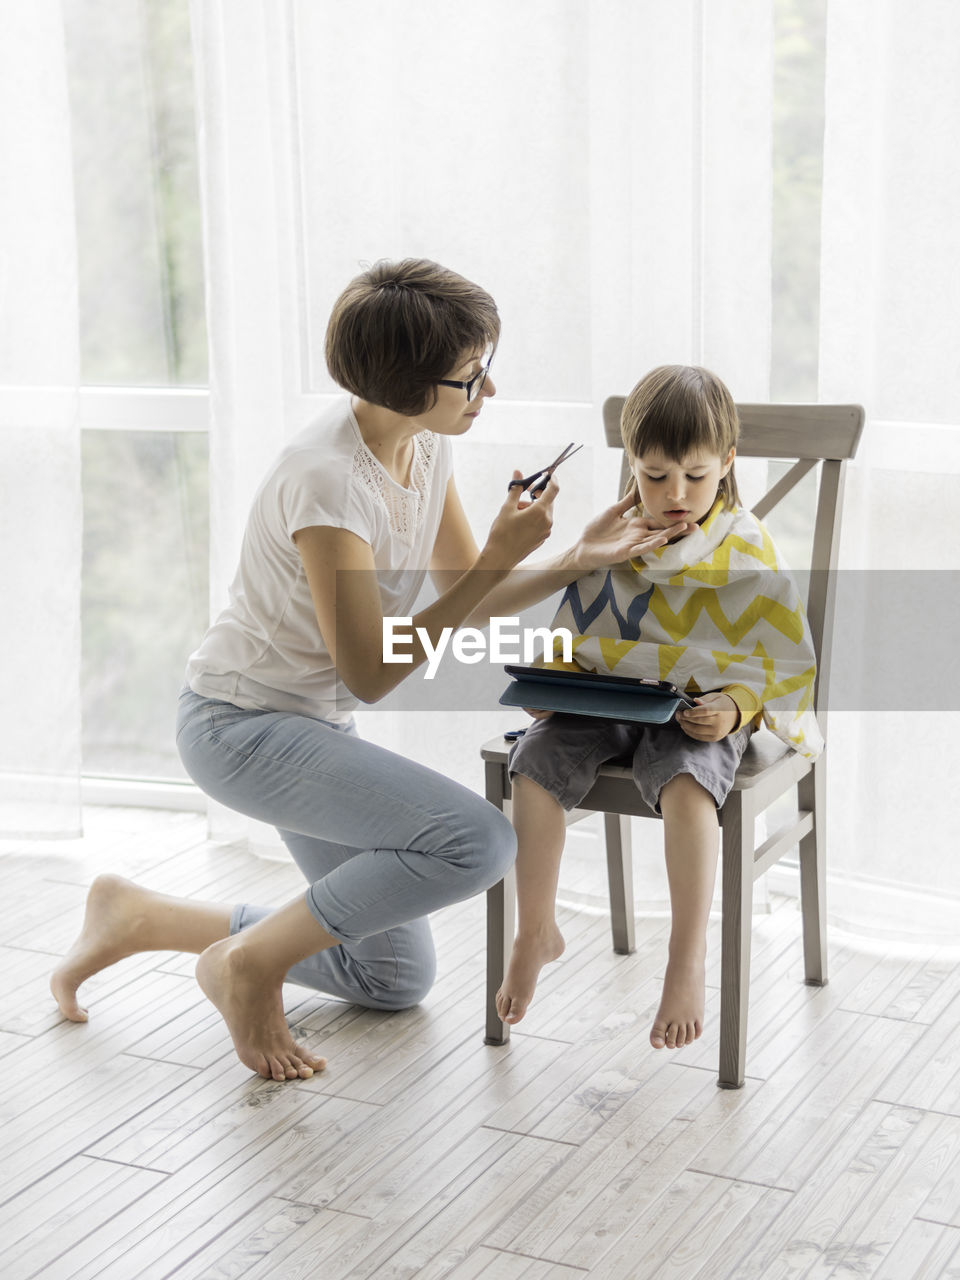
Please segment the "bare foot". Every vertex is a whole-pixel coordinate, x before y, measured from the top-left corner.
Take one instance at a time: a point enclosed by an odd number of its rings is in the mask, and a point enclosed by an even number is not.
[[[88,1021],[88,1011],[78,1003],[77,992],[82,982],[104,968],[141,949],[138,939],[145,914],[144,907],[148,893],[124,878],[105,873],[94,880],[88,894],[83,925],[80,933],[62,962],[54,971],[50,980],[51,991],[63,1015],[71,1021],[82,1022]]]
[[[705,971],[703,958],[679,957],[668,961],[660,1006],[650,1036],[650,1043],[655,1048],[680,1048],[700,1037],[703,1023],[705,999]]]
[[[514,943],[506,975],[496,997],[496,1005],[500,1020],[515,1025],[522,1019],[533,997],[540,971],[544,965],[559,958],[565,949],[564,939],[555,924],[546,934],[518,935]]]
[[[224,1018],[241,1062],[264,1078],[278,1080],[308,1078],[326,1065],[325,1060],[306,1051],[295,1041],[286,1022],[282,1002],[282,981],[270,982],[251,964],[248,950],[235,935],[215,943],[205,950],[198,961],[196,976],[202,989]]]

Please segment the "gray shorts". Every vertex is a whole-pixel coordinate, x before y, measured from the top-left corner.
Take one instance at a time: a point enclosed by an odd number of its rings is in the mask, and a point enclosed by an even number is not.
[[[666,783],[681,773],[689,774],[711,794],[719,808],[732,787],[737,767],[751,735],[750,723],[716,742],[704,742],[688,737],[674,720],[663,725],[630,723],[558,713],[529,725],[509,756],[509,772],[530,778],[558,800],[565,810],[575,809],[591,788],[602,764],[632,765],[634,779],[643,800],[659,814],[659,795]]]

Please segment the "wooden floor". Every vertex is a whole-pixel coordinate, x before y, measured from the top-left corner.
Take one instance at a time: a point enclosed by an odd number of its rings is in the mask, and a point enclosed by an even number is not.
[[[0,1275],[6,1280],[87,1280],[398,1277],[504,1280],[647,1278],[882,1277],[887,1280],[960,1276],[960,973],[949,956],[895,957],[833,944],[831,985],[815,990],[803,986],[795,902],[774,897],[772,913],[756,918],[747,1085],[737,1093],[716,1089],[717,970],[711,968],[707,1032],[695,1047],[672,1055],[647,1046],[664,958],[665,919],[640,920],[637,954],[619,958],[610,951],[607,921],[594,913],[565,911],[566,956],[547,973],[532,1012],[506,1049],[482,1044],[483,926],[479,899],[435,917],[441,973],[424,1005],[395,1015],[367,1012],[288,986],[286,1010],[299,1035],[330,1059],[324,1075],[283,1085],[254,1078],[234,1059],[224,1028],[193,982],[193,958],[167,954],[134,957],[88,984],[89,1025],[59,1022],[46,990],[48,974],[78,928],[86,886],[99,870],[117,870],[163,890],[231,901],[281,902],[300,890],[294,869],[205,841],[197,815],[104,809],[88,811],[86,839],[53,847],[5,845],[0,861],[7,912],[0,1046],[5,1071],[0,1148]]]

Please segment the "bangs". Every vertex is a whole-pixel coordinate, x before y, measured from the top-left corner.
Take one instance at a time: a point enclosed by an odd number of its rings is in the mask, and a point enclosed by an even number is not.
[[[651,373],[637,386],[625,404],[622,423],[625,446],[635,458],[653,450],[674,461],[681,462],[691,453],[704,452],[724,457],[736,442],[738,431],[736,411],[726,387],[705,370],[690,366],[666,366]]]
[[[636,443],[636,456],[655,451],[676,462],[682,462],[689,454],[705,452],[722,456],[727,450],[722,448],[721,437],[714,416],[703,402],[680,396],[675,398],[664,397],[654,404],[639,426]]]

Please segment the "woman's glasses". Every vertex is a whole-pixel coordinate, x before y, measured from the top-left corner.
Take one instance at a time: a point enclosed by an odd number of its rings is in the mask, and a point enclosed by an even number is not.
[[[484,385],[492,360],[492,355],[486,365],[479,370],[469,381],[439,379],[437,384],[454,388],[466,390],[468,402],[478,397]]]

